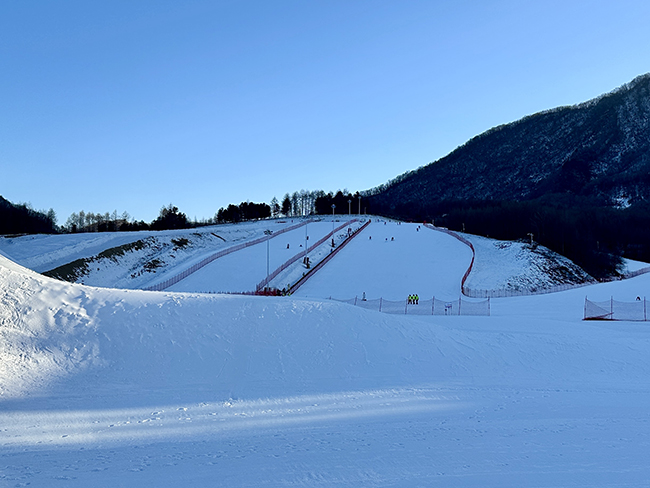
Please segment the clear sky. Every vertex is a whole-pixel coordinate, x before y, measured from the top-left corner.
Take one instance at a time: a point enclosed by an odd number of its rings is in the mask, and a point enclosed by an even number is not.
[[[74,211],[128,213],[139,220],[154,220],[162,206],[172,202],[191,218],[210,218],[222,206],[243,201],[266,202],[297,190],[365,190],[442,157],[472,137],[492,127],[549,108],[583,102],[617,87],[650,70],[650,1],[528,0],[263,0],[39,1],[5,0],[0,5],[0,194],[14,203],[29,202],[37,209],[55,208],[60,224]]]

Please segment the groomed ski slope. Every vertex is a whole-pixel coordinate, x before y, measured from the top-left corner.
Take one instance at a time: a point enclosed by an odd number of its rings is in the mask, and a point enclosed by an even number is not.
[[[461,292],[461,279],[471,262],[472,253],[468,246],[447,234],[430,230],[418,224],[394,222],[376,218],[367,228],[347,245],[336,258],[311,278],[297,291],[296,296],[308,298],[323,298],[348,299],[365,295],[369,299],[405,300],[409,294],[418,294],[423,300],[436,296],[442,299],[457,299]]]
[[[217,292],[250,292],[256,290],[256,286],[270,273],[346,222],[317,221],[308,223],[302,227],[273,237],[269,240],[238,251],[218,259],[179,282],[167,288],[171,291],[202,292],[212,293]],[[305,271],[301,262],[297,262],[293,267]],[[289,284],[288,283],[277,284],[279,289]],[[358,227],[356,223],[351,223],[351,227]]]
[[[493,300],[491,317],[398,316],[374,312],[324,299],[254,297],[106,289],[64,283],[45,278],[0,255],[0,486],[255,486],[626,487],[646,486],[650,477],[650,381],[650,327],[644,322],[581,322],[584,298],[631,300],[649,290],[650,275],[547,295]],[[381,274],[366,267],[399,260],[404,253],[385,253],[389,245],[421,237],[413,226],[402,226],[394,241],[370,247],[382,225],[367,228],[299,292],[324,297],[336,290],[371,293]],[[439,241],[447,265],[437,264],[446,291],[458,290],[468,259],[465,251]],[[423,263],[417,253],[394,266],[413,274],[406,293],[419,292]],[[404,280],[382,278],[381,296],[404,296]],[[352,273],[359,288],[341,289]],[[334,262],[350,262],[335,273]]]

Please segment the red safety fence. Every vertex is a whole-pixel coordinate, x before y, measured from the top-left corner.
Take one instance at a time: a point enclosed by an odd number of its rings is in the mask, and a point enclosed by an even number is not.
[[[290,288],[290,293],[294,293],[299,287],[303,285],[306,280],[313,276],[315,272],[325,265],[330,260],[343,248],[360,232],[368,226],[372,222],[369,219],[368,221],[345,238],[345,240],[334,250],[329,254],[313,268],[310,272],[305,275],[293,285]],[[339,230],[343,227],[343,225]]]
[[[285,262],[257,285],[256,287],[256,291],[262,290],[276,277],[282,272],[301,258],[302,258],[315,249],[323,244],[337,232],[354,222],[359,222],[356,218],[347,222],[336,228],[307,249],[299,253]]]
[[[215,253],[202,260],[189,268],[169,279],[155,285],[144,288],[144,290],[153,291],[162,291],[179,282],[217,259],[243,249],[259,244],[277,236],[299,228],[309,223],[316,222],[312,219],[282,229],[265,236],[223,250]]]
[[[435,227],[430,224],[424,223],[425,227],[448,234],[468,246],[472,251],[472,258],[470,264],[461,281],[461,291],[463,295],[472,298],[501,298],[521,296],[526,296],[551,293],[563,291],[593,284],[592,282],[577,284],[562,284],[543,288],[541,287],[522,290],[500,289],[488,290],[476,289],[472,289],[466,286],[466,282],[473,268],[475,260],[475,250],[473,244],[468,240],[454,232],[444,228]],[[646,268],[630,273],[624,276],[627,278],[650,272],[650,268]]]
[[[472,256],[470,264],[468,268],[462,278],[461,283],[461,291],[464,295],[469,296],[465,288],[465,283],[471,272],[472,271],[475,259],[475,250],[473,245],[470,241],[466,239],[454,232],[447,229],[441,228],[436,227],[430,224],[425,223],[424,226],[430,229],[445,233],[455,238],[466,245],[470,248],[472,252]]]

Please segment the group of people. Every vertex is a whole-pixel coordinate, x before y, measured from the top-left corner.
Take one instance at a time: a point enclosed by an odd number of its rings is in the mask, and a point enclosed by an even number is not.
[[[410,305],[415,305],[419,304],[419,295],[415,294],[408,296],[408,301],[406,302]]]

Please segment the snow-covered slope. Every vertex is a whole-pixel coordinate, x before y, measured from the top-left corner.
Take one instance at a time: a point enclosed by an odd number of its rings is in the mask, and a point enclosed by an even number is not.
[[[301,221],[266,221],[210,227],[201,229],[156,232],[84,234],[51,236],[30,236],[0,239],[0,252],[28,268],[79,283],[110,288],[140,289],[164,281],[214,253],[263,236],[266,229],[276,231]],[[401,299],[412,292],[428,298],[434,295],[446,299],[456,298],[460,291],[458,277],[464,273],[471,259],[471,252],[461,243],[446,235],[415,224],[400,223],[375,218],[369,228],[300,290],[299,296],[348,299],[365,293],[370,298]],[[464,234],[475,246],[477,258],[466,285],[468,289],[520,291],[543,289],[567,282],[581,283],[590,281],[590,277],[566,259],[540,247],[532,247],[520,242],[498,241]],[[267,247],[262,243],[216,261],[172,287],[174,291],[201,292],[233,292],[252,291],[267,273]],[[270,241],[269,266],[271,272],[303,249],[306,234],[313,242],[346,220],[325,218]],[[278,276],[271,284],[279,288],[295,282],[305,270],[301,266],[295,266]],[[387,296],[384,282],[400,282],[394,297]],[[320,251],[311,255],[314,262],[322,255]],[[327,282],[332,286],[322,287],[319,283]]]
[[[124,288],[143,288],[152,282],[159,281],[161,276],[175,273],[190,266],[204,257],[222,249],[263,236],[266,229],[276,232],[295,224],[290,220],[272,220],[259,222],[249,222],[191,229],[160,231],[123,232],[25,236],[0,239],[0,252],[27,268],[43,273],[55,270],[54,276],[66,275],[65,280],[97,286]]]
[[[373,312],[327,300],[292,297],[275,298],[105,289],[61,282],[38,275],[0,256],[0,486],[483,486],[641,486],[649,480],[650,420],[646,406],[650,400],[650,330],[645,323],[581,322],[584,298],[630,300],[650,287],[649,275],[549,295],[493,300],[491,317],[443,317],[397,316]],[[361,233],[336,259],[351,261],[340,273],[322,271],[309,282],[314,296],[325,296],[347,278],[353,266],[362,287],[376,286],[377,274],[366,268],[399,260],[404,253],[386,254],[388,246],[412,239],[416,246],[439,233],[394,224],[395,242],[378,239],[382,223]],[[458,283],[468,259],[466,251],[442,239],[435,247],[442,282]],[[427,262],[413,258],[398,263],[408,277],[428,268]],[[403,280],[382,279],[382,294],[403,295]],[[364,252],[377,258],[363,261]]]
[[[567,285],[589,283],[595,283],[594,279],[568,259],[540,245],[515,241],[500,241],[472,235],[462,234],[464,238],[468,239],[474,247],[476,254],[475,263],[466,283],[466,289],[474,291],[483,290],[502,290],[508,292],[540,292],[561,285]]]

